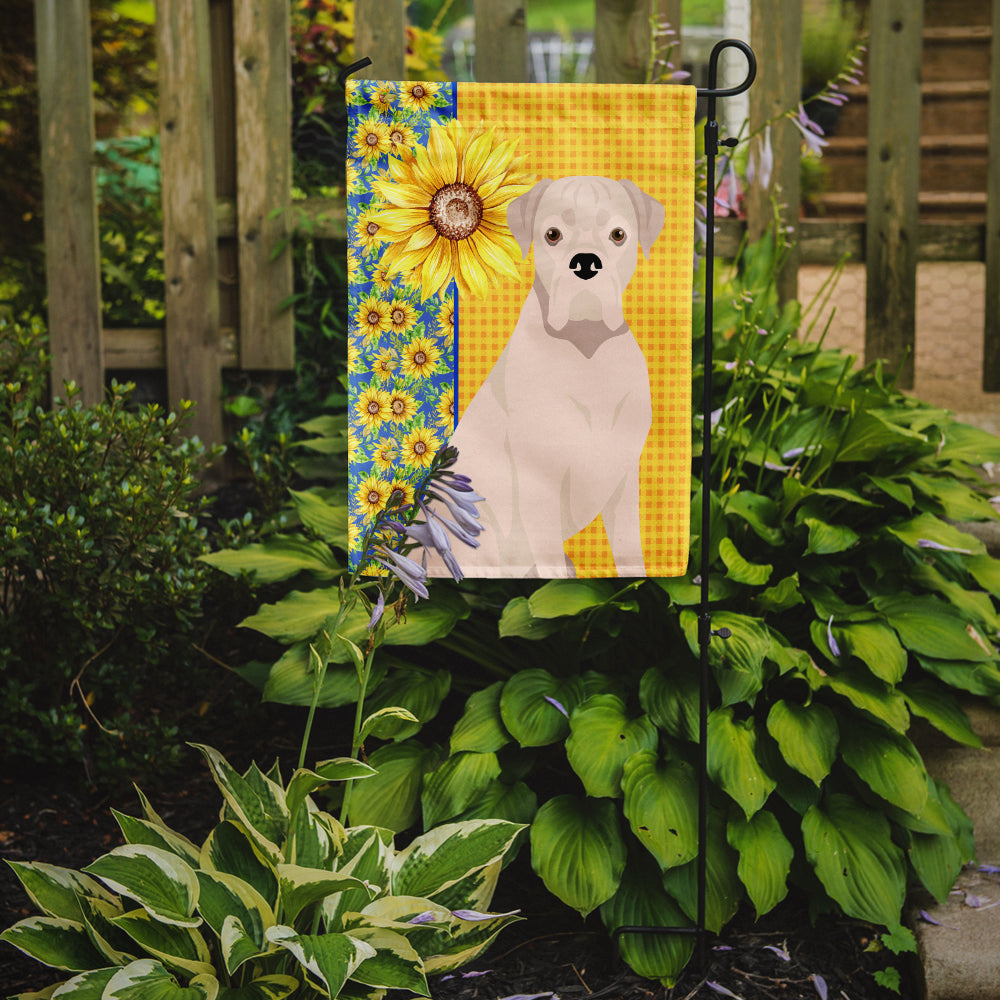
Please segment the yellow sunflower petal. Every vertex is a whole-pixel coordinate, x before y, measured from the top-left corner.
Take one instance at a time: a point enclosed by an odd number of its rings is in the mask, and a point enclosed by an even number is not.
[[[492,136],[486,132],[474,136],[469,143],[461,168],[462,174],[459,179],[466,183],[473,183],[468,178],[475,178],[488,158],[492,150],[493,142]]]
[[[438,126],[431,128],[428,139],[428,152],[427,163],[432,165],[441,182],[440,187],[455,183],[458,173],[458,165],[457,152],[454,140],[448,133],[447,129]]]
[[[494,236],[486,235],[480,231],[473,234],[470,238],[470,242],[487,270],[499,270],[512,277],[517,277],[517,271],[513,264],[510,248],[507,244]],[[513,244],[515,252],[518,246]]]
[[[458,270],[463,276],[473,295],[480,297],[484,297],[488,294],[490,287],[489,275],[474,247],[469,241],[465,241],[460,250],[459,255],[460,264]]]
[[[452,266],[452,260],[451,241],[439,238],[432,246],[422,268],[422,299],[434,294],[447,282]]]

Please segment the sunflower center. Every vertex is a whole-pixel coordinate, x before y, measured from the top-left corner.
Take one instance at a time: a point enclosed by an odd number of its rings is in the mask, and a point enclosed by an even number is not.
[[[398,325],[402,324],[405,320],[405,313],[402,309],[397,309],[392,311],[392,322]]]
[[[399,415],[403,413],[405,409],[405,404],[403,400],[398,398],[392,400],[391,406],[393,413]]]
[[[414,353],[413,358],[414,364],[419,366],[423,366],[427,361],[427,355],[422,351],[418,351]]]
[[[378,402],[373,400],[374,401],[370,401],[367,407],[367,412],[373,415],[378,414],[380,408]]]
[[[434,196],[429,207],[430,221],[440,236],[454,241],[466,239],[478,228],[483,216],[483,201],[474,189],[464,183],[455,183],[441,188]]]
[[[370,325],[377,325],[380,321],[380,315],[377,311],[372,311],[368,313],[367,320]]]
[[[398,145],[403,144],[404,140],[404,136],[402,132],[397,130],[395,130],[390,133],[390,139],[393,144]]]
[[[418,100],[423,98],[425,96],[426,92],[425,88],[420,85],[415,85],[411,90],[412,97]]]
[[[366,134],[365,141],[369,147],[376,147],[379,143],[379,136],[375,133],[370,132]]]
[[[378,232],[379,228],[378,224],[372,221],[369,221],[366,227],[366,231],[369,236],[373,236]]]
[[[416,441],[413,446],[413,453],[419,456],[425,454],[427,450],[427,446],[425,442],[421,441]]]
[[[379,491],[375,490],[370,490],[368,494],[368,500],[369,504],[376,505],[381,501],[381,495]]]

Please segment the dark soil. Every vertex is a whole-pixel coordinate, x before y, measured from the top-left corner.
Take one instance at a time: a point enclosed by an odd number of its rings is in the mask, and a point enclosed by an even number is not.
[[[801,901],[788,901],[756,926],[750,914],[740,914],[720,937],[705,940],[706,969],[689,968],[672,990],[638,977],[616,959],[610,942],[594,915],[585,923],[546,892],[522,855],[502,876],[493,908],[503,911],[520,908],[526,919],[503,932],[490,950],[469,968],[449,977],[431,977],[434,1000],[498,1000],[506,997],[611,998],[615,1000],[684,1000],[735,995],[746,1000],[787,1000],[827,996],[833,1000],[887,1000],[891,995],[875,984],[873,973],[893,964],[903,973],[902,996],[915,996],[905,963],[884,952],[865,950],[873,942],[873,929],[854,921],[824,918],[813,928]],[[138,816],[140,810],[134,794],[103,795],[55,775],[29,781],[10,774],[0,780],[0,859],[37,860],[72,868],[81,868],[122,841],[110,807]],[[205,836],[216,820],[221,799],[199,756],[191,751],[191,767],[149,794],[153,804],[168,824],[198,841]],[[66,977],[41,966],[6,944],[0,944],[0,996],[40,988]],[[0,865],[0,928],[32,914],[32,907],[9,868]],[[238,765],[248,761],[246,742],[218,739],[219,747]],[[263,745],[291,747],[291,729],[286,719],[271,720],[279,735]]]

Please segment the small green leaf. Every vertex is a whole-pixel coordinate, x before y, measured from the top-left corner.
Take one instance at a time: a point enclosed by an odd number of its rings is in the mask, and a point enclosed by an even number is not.
[[[841,742],[840,752],[845,762],[874,792],[904,811],[917,815],[921,813],[927,798],[927,774],[919,754],[908,737],[854,717],[851,721],[848,737]]]
[[[909,681],[901,685],[900,689],[911,712],[925,719],[950,738],[963,745],[975,748],[983,747],[982,740],[975,732],[967,715],[951,691],[934,681],[929,679]]]
[[[252,543],[237,549],[230,549],[209,553],[198,558],[231,576],[249,575],[255,584],[269,584],[289,579],[300,573],[308,573],[320,580],[333,579],[343,571],[327,544],[294,536],[274,535],[262,543]]]
[[[774,814],[762,809],[751,818],[736,817],[728,823],[727,838],[730,846],[739,852],[737,872],[755,908],[758,919],[776,906],[788,893],[787,881],[795,851],[784,834]]]
[[[766,589],[755,597],[756,606],[763,612],[778,613],[789,609],[805,602],[805,600],[800,591],[799,574],[795,573],[782,579],[775,585]]]
[[[749,562],[741,555],[736,546],[727,536],[719,541],[719,555],[726,567],[728,577],[738,583],[750,586],[762,586],[767,583],[773,571],[773,564],[754,564]]]
[[[181,987],[173,976],[160,962],[150,959],[140,959],[115,972],[106,986],[101,1000],[216,1000],[220,985],[213,975],[201,974],[192,979],[187,987]]]
[[[887,526],[886,530],[912,549],[922,550],[921,542],[931,542],[949,549],[964,551],[974,555],[984,555],[986,551],[984,543],[973,536],[951,525],[929,513],[922,513],[916,517],[893,525]]]
[[[845,525],[833,525],[815,518],[808,517],[803,519],[808,529],[808,542],[805,555],[831,555],[845,551],[855,545],[858,541],[860,536],[851,528]]]
[[[605,799],[582,799],[569,795],[561,795],[550,799],[541,806],[532,825],[530,837],[532,866],[551,893],[585,916],[611,897],[617,890],[625,867],[626,849],[622,838],[615,804]]]
[[[352,789],[350,804],[350,818],[352,825],[369,825],[401,832],[414,824],[420,816],[420,796],[425,772],[436,765],[438,758],[434,750],[426,748],[416,741],[409,740],[381,747],[369,756],[369,762],[377,773]]]
[[[527,597],[516,597],[509,601],[501,614],[498,633],[500,638],[517,637],[532,640],[543,639],[562,630],[564,624],[555,619],[546,619],[536,618],[532,615]]]
[[[773,705],[768,715],[767,728],[780,747],[783,758],[792,767],[809,778],[818,786],[831,770],[835,759],[839,736],[836,720],[831,710],[824,705],[814,702],[805,706],[779,699]]]
[[[426,776],[421,800],[425,828],[429,828],[456,817],[470,806],[500,774],[500,766],[495,753],[461,752],[452,755],[437,769]]]
[[[294,865],[279,864],[277,868],[284,918],[294,922],[303,909],[331,895],[350,889],[367,889],[361,880],[341,872],[327,871]]]
[[[294,507],[302,523],[328,544],[335,545],[346,552],[348,545],[348,523],[347,506],[343,504],[334,505],[329,503],[318,493],[312,490],[300,491],[290,489],[289,493]]]
[[[211,975],[214,971],[209,950],[204,938],[196,929],[168,924],[161,922],[141,908],[113,918],[111,922],[126,934],[149,954],[162,961],[169,969],[182,971],[187,975]]]
[[[569,716],[583,698],[583,684],[579,677],[559,679],[546,670],[538,668],[520,671],[505,683],[500,700],[501,717],[505,727],[523,747],[548,745],[564,738],[569,730]]]
[[[474,693],[468,699],[462,716],[455,725],[451,736],[450,747],[452,754],[461,751],[495,752],[510,742],[511,738],[503,724],[500,709],[500,697],[503,687],[503,681],[498,681]]]
[[[545,583],[528,598],[529,609],[533,618],[546,619],[576,615],[596,607],[604,605],[615,593],[615,586],[609,581],[592,579],[564,580],[555,579]]]
[[[748,819],[762,807],[767,798],[776,786],[776,782],[766,773],[757,761],[755,724],[752,717],[740,722],[733,718],[733,708],[727,707],[713,710],[708,718],[708,771],[710,778],[738,803]]]
[[[367,943],[343,933],[331,933],[319,935],[298,935],[291,926],[278,925],[267,930],[267,937],[270,942],[289,951],[303,968],[327,991],[329,996],[339,996],[343,986],[363,961],[375,957],[377,950]]]
[[[683,662],[672,666],[669,674],[659,667],[651,667],[643,675],[640,682],[639,695],[640,705],[657,726],[676,739],[694,741],[698,740],[699,720],[699,680],[696,672]]]
[[[364,741],[370,735],[380,739],[389,739],[397,731],[399,722],[405,723],[408,727],[414,724],[420,725],[420,720],[410,711],[401,707],[393,706],[380,709],[366,717],[359,732],[359,738]]]
[[[451,673],[444,670],[435,670],[419,667],[408,667],[392,671],[383,683],[378,686],[366,701],[366,707],[372,711],[388,708],[401,708],[410,713],[413,719],[383,717],[379,726],[379,737],[385,739],[391,738],[398,741],[410,738],[418,732],[423,725],[435,717],[451,685]]]
[[[85,895],[111,902],[116,900],[97,880],[74,870],[38,862],[7,861],[9,865],[36,907],[41,910],[45,915],[80,922],[83,918],[79,898]]]

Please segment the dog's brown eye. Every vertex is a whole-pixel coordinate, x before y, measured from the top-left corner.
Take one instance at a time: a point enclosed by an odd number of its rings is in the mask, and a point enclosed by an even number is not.
[[[625,242],[626,234],[622,228],[619,227],[612,230],[610,234],[610,238],[616,245],[620,246]]]
[[[553,246],[560,242],[562,238],[562,234],[560,230],[554,226],[545,231],[545,240],[549,245]]]

